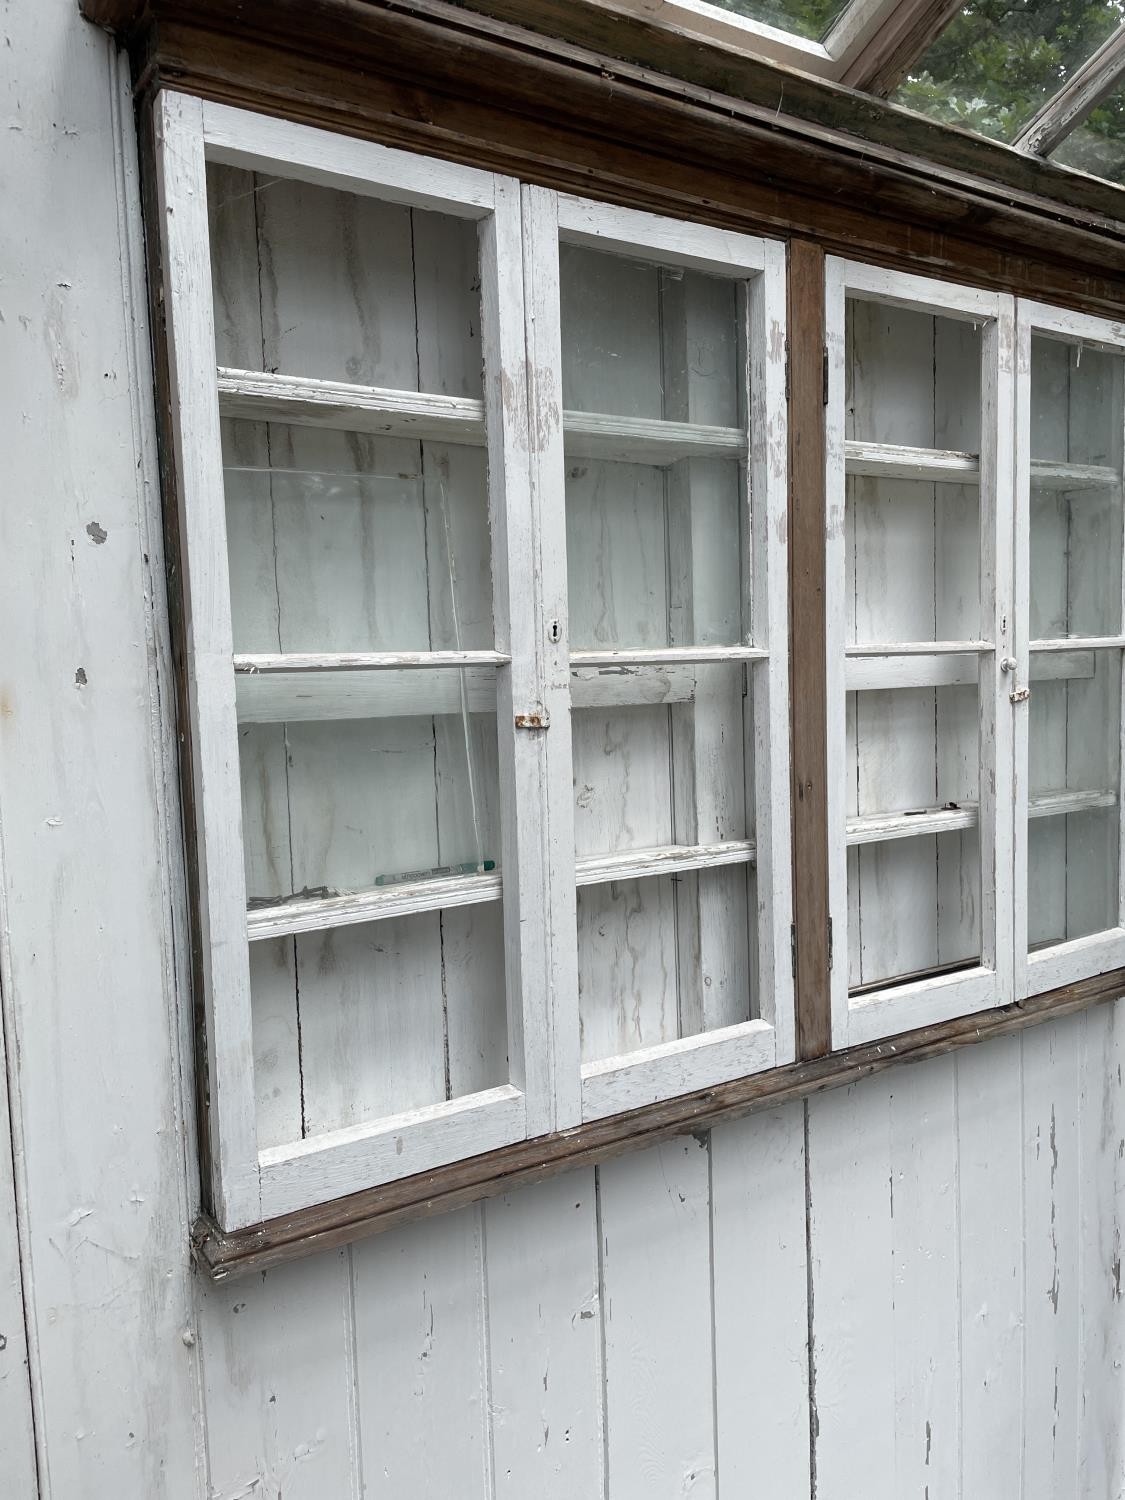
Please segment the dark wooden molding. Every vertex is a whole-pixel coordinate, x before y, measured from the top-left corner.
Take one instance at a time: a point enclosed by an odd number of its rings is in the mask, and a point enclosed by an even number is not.
[[[198,1265],[215,1280],[257,1271],[387,1231],[403,1223],[443,1212],[543,1180],[563,1170],[594,1164],[675,1136],[702,1131],[760,1109],[859,1081],[891,1066],[920,1061],[1119,998],[1125,991],[1125,970],[1118,971],[999,1009],[912,1031],[895,1038],[763,1073],[483,1155],[233,1233],[225,1233],[205,1214],[194,1225],[193,1248]]]
[[[793,865],[796,1008],[796,1055],[800,1062],[823,1056],[832,1048],[829,993],[829,930],[827,774],[825,415],[824,366],[825,342],[825,255],[818,245],[794,238],[788,248],[787,370],[789,391],[789,578]]]
[[[432,0],[151,0],[128,31],[140,93],[168,84],[199,95],[482,166],[568,191],[753,232],[811,237],[830,250],[1103,312],[1119,310],[1125,276],[1125,192],[856,94],[642,21],[559,0],[474,0],[473,8]]]

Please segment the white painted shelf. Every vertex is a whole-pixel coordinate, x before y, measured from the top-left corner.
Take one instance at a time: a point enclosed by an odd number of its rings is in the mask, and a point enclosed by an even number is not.
[[[955,831],[975,827],[978,820],[978,804],[968,802],[905,812],[869,815],[848,819],[846,825],[847,844],[852,846]],[[1039,794],[1030,798],[1029,819],[1059,816],[1117,805],[1117,795],[1111,791],[1060,790]]]
[[[846,471],[849,476],[882,478],[957,484],[978,484],[980,477],[979,455],[952,450],[847,440],[845,444]],[[1031,460],[1031,480],[1032,488],[1061,491],[1075,491],[1110,488],[1121,483],[1121,474],[1111,467],[1078,463]]]
[[[500,873],[486,872],[478,874],[441,876],[348,892],[328,891],[250,907],[246,920],[248,940],[258,941],[425,912],[499,900],[503,891]],[[576,883],[579,887],[751,863],[756,859],[754,841],[729,841],[707,845],[654,847],[576,860]]]
[[[979,683],[980,657],[993,649],[978,643],[964,643],[964,650],[957,650],[958,643],[937,643],[932,646],[871,648],[866,646],[845,648],[845,680],[847,692],[970,685]],[[1095,660],[1092,648],[1068,646],[1065,650],[1040,652],[1033,646],[1030,663],[1031,682],[1088,679],[1094,676]],[[952,650],[943,650],[942,646],[953,646]]]
[[[219,367],[217,376],[220,410],[224,417],[478,446],[485,442],[484,406],[479,400]],[[749,438],[742,428],[571,410],[563,413],[565,455],[663,467],[690,458],[746,458]]]

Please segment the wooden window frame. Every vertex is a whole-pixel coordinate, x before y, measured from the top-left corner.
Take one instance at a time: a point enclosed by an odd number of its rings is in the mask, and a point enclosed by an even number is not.
[[[90,18],[118,27],[131,48],[140,118],[171,586],[170,595],[181,704],[187,689],[177,550],[181,481],[174,461],[172,384],[168,367],[152,124],[160,91],[167,87],[555,188],[752,234],[779,235],[788,241],[790,470],[791,672],[809,691],[792,699],[797,1060],[792,1064],[546,1135],[230,1233],[218,1227],[212,1195],[206,1108],[200,1110],[204,1207],[192,1236],[200,1266],[217,1278],[276,1264],[685,1132],[1084,1009],[1125,994],[1125,966],[961,1018],[831,1052],[824,700],[824,471],[820,355],[823,343],[823,261],[826,252],[1037,299],[1047,305],[1118,317],[1125,241],[1112,224],[1125,218],[1125,191],[747,58],[734,65],[724,47],[672,34],[640,19],[608,27],[589,9],[543,0],[473,0],[469,8],[428,0],[326,0],[314,24],[303,6],[248,0],[235,25],[217,0],[84,0]],[[199,1010],[203,967],[198,923],[191,933]],[[184,802],[192,808],[191,763],[184,755]],[[196,861],[188,818],[187,859]]]
[[[1034,694],[1029,609],[1031,577],[1030,538],[1030,499],[1034,468],[1031,458],[1032,412],[1032,337],[1039,333],[1078,343],[1079,348],[1104,349],[1125,357],[1125,324],[1021,299],[1017,305],[1015,529],[1015,671],[1012,675],[1012,698],[1015,705],[1014,770],[1014,871],[1013,949],[1015,960],[1015,993],[1018,998],[1072,984],[1090,974],[1125,967],[1125,820],[1121,795],[1125,782],[1125,708],[1121,713],[1118,790],[1118,922],[1116,927],[1029,953],[1028,944],[1029,738],[1030,704],[1028,693]],[[1125,689],[1125,535],[1117,540],[1123,555],[1121,633],[1114,636],[1076,636],[1040,645],[1048,660],[1098,649],[1122,650],[1122,685]]]
[[[829,884],[833,922],[842,930],[833,945],[831,972],[832,1040],[839,1049],[1012,1003],[1012,885],[1011,768],[1014,709],[1002,663],[1009,657],[1012,637],[1012,513],[1014,497],[1014,303],[1010,296],[829,257],[826,270],[827,430],[826,457],[828,764],[839,770],[828,781]],[[969,969],[883,985],[861,997],[849,996],[847,845],[872,838],[906,837],[964,825],[965,813],[936,811],[929,817],[880,818],[872,830],[848,829],[845,802],[845,695],[850,690],[888,685],[923,686],[950,680],[953,665],[974,671],[978,689],[980,793],[975,821],[980,833],[980,963]],[[980,496],[981,580],[980,627],[974,640],[848,645],[845,585],[846,475],[879,471],[900,477],[976,479]],[[845,439],[845,309],[849,297],[979,324],[981,331],[981,445],[979,457]]]
[[[787,953],[792,914],[789,837],[789,805],[785,413],[785,270],[782,244],[524,187],[525,254],[530,288],[527,310],[531,370],[536,508],[542,535],[541,562],[549,613],[561,626],[550,669],[548,757],[551,876],[557,995],[577,995],[575,885],[587,882],[755,862],[769,872],[769,889],[759,895],[758,987],[764,1012],[758,1019],[578,1066],[577,1014],[555,1018],[566,1039],[565,1072],[582,1080],[573,1125],[775,1067],[793,1059],[793,983]],[[609,651],[568,651],[564,431],[591,424],[581,413],[560,412],[557,396],[561,358],[559,242],[579,245],[657,265],[683,267],[744,284],[748,443],[742,435],[743,499],[750,542],[749,636],[741,645]],[[571,737],[571,668],[613,672],[646,665],[682,666],[743,661],[754,675],[754,848],[719,843],[602,858],[575,869]],[[638,456],[660,438],[665,422],[624,419],[619,444],[637,443]]]

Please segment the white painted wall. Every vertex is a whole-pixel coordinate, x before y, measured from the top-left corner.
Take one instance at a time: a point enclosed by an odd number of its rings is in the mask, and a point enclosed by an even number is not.
[[[21,1252],[13,1233],[6,1137],[0,1139],[0,1494],[31,1500],[37,1452],[42,1495],[73,1500],[535,1497],[763,1497],[862,1500],[1117,1497],[1123,1495],[1120,1248],[1122,1022],[1106,1008],[679,1142],[219,1290],[195,1279],[184,1252],[194,1191],[185,1137],[172,913],[180,896],[169,757],[168,680],[130,113],[111,43],[80,21],[73,0],[5,1],[0,11],[3,126],[0,317],[0,933],[0,967]]]

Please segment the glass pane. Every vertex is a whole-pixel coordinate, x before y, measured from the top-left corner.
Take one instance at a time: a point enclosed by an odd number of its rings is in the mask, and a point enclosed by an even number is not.
[[[251,908],[296,896],[331,895],[457,875],[471,881],[500,867],[500,837],[494,668],[440,669],[345,673],[240,675],[237,681],[246,881]]]
[[[250,944],[255,1080],[260,1147],[279,1145],[497,1086],[509,1081],[501,904],[499,900]]]
[[[1011,141],[1032,116],[1056,93],[1111,34],[1123,17],[1116,0],[976,0],[962,9],[944,29],[892,96],[894,101],[948,123],[953,123],[999,140]]]
[[[234,645],[237,652],[291,652],[490,649],[493,645],[492,582],[485,455],[483,449],[311,428],[228,420],[223,423],[224,471]]]
[[[480,398],[482,394],[477,226],[471,221],[287,179],[210,163],[208,185],[217,360],[220,365],[380,387]]]
[[[1042,653],[1033,663],[1029,734],[1028,945],[1039,948],[1118,926],[1119,809],[1121,710],[1121,652],[1116,650]]]
[[[569,459],[566,468],[566,518],[571,649],[598,649],[737,644],[743,639],[744,543],[744,470],[736,460],[704,459],[685,461],[670,468],[628,463]]]
[[[978,453],[980,448],[981,334],[978,324],[855,298],[848,300],[846,331],[846,437],[861,441]]]
[[[856,692],[847,694],[848,870],[850,988],[855,990],[972,961],[980,952],[981,866],[976,822],[979,797],[978,691],[974,685]]]
[[[567,527],[572,649],[742,643],[748,633],[749,539],[746,515],[746,382],[744,341],[739,328],[745,290],[737,282],[564,244],[560,247],[563,374],[567,465]],[[693,424],[693,433],[661,426],[664,422]]]
[[[857,477],[847,480],[846,517],[847,591],[850,641],[864,643],[978,639],[981,629],[980,588],[980,512],[978,487],[926,483],[910,480]]]
[[[1031,399],[1030,613],[1032,639],[1115,634],[1121,630],[1122,554],[1123,527],[1121,474],[1125,395],[1121,355],[1038,336],[1032,340]]]
[[[810,40],[816,40],[823,36],[848,7],[848,0],[707,0],[712,5],[784,31],[788,31]]]
[[[1083,124],[1062,140],[1051,154],[1051,160],[1118,183],[1125,182],[1125,89],[1113,94],[1093,111]]]
[[[689,846],[753,838],[753,806],[748,791],[748,769],[753,730],[748,667],[741,663],[574,670],[572,680],[576,852],[579,859],[668,846]]]
[[[752,867],[738,865],[665,876],[622,880],[582,888],[578,892],[578,953],[580,1014],[583,1062],[606,1058],[747,1021],[756,1015],[756,880]]]

